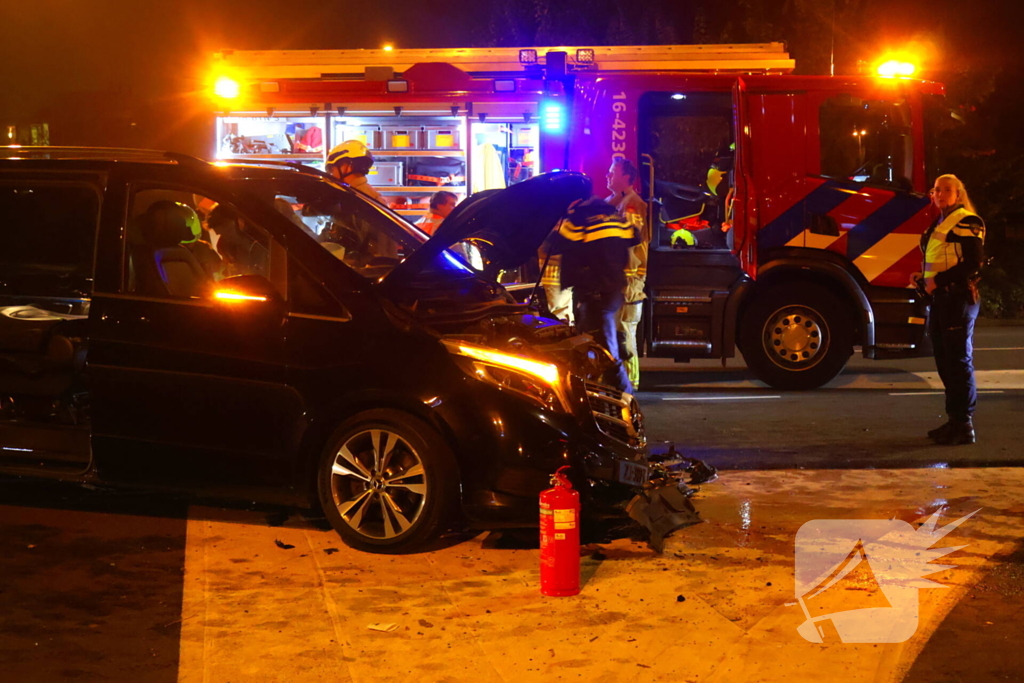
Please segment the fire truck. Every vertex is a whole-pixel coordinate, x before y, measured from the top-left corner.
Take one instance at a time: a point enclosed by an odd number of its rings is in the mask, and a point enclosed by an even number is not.
[[[648,204],[651,242],[640,346],[644,355],[678,360],[734,357],[738,349],[759,380],[779,389],[815,389],[836,377],[857,347],[865,358],[884,359],[926,354],[926,301],[909,285],[920,264],[919,240],[933,217],[926,190],[935,173],[935,138],[945,116],[942,85],[926,81],[875,76],[798,76],[783,43],[711,45],[305,51],[223,51],[215,55],[210,81],[215,114],[215,158],[292,161],[322,166],[330,146],[355,137],[367,143],[377,161],[370,179],[394,209],[413,220],[426,211],[429,196],[441,188],[462,196],[519,182],[544,171],[569,170],[587,173],[599,188],[613,158],[625,157],[638,169],[637,189]]]

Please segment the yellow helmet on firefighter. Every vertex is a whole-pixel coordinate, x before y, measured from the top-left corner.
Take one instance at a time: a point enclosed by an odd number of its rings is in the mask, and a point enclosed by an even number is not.
[[[370,152],[366,144],[359,140],[353,139],[343,142],[333,147],[330,152],[327,158],[327,165],[332,165],[344,160],[352,160],[358,158],[371,157]]]

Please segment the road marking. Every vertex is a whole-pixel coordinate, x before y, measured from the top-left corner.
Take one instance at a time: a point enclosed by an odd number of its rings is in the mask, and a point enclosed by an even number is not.
[[[727,400],[751,400],[774,399],[780,399],[782,395],[768,395],[764,396],[722,396],[700,397],[663,397],[662,400],[667,401],[704,401]]]
[[[914,392],[890,392],[888,396],[921,396],[944,395],[944,391],[918,391]],[[978,390],[977,394],[1001,394],[1006,393],[1002,390]]]
[[[974,348],[973,351],[1024,351],[1024,347],[990,347],[988,348]]]

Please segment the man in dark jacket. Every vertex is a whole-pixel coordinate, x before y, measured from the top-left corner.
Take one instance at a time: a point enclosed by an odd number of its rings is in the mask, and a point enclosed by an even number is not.
[[[562,289],[573,288],[576,325],[584,332],[592,334],[597,342],[608,350],[615,362],[603,378],[606,383],[626,393],[634,393],[621,357],[617,334],[618,316],[623,303],[630,248],[642,241],[635,224],[620,216],[611,204],[592,198],[573,207],[550,239],[549,253],[562,254],[561,273]]]

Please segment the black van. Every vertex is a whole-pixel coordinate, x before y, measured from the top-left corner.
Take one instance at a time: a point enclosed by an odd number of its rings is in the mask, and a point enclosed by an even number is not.
[[[491,266],[513,267],[528,260],[572,201],[591,196],[590,180],[573,172],[544,175],[460,206],[429,241],[426,235],[384,207],[314,171],[280,164],[211,164],[172,153],[68,148],[6,149],[0,155],[0,472],[170,489],[321,508],[348,545],[365,550],[396,553],[420,547],[459,519],[476,529],[536,525],[538,495],[555,469],[568,464],[589,515],[621,514],[624,503],[649,481],[642,416],[634,399],[596,382],[607,357],[590,339],[515,302],[504,288],[469,267],[463,255],[484,234]]]

